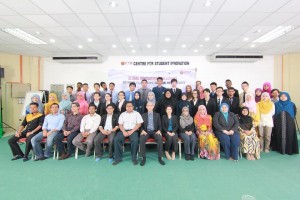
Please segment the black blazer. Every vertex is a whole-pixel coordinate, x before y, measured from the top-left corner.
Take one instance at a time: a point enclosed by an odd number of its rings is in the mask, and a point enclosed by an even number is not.
[[[216,98],[217,96],[216,91],[213,95],[212,91],[210,94],[210,98]]]
[[[237,89],[234,89],[235,93],[234,92],[234,97],[240,98],[239,97],[239,93]],[[227,89],[225,89],[223,95],[225,97],[229,98],[227,91]]]
[[[121,110],[119,108],[119,100],[116,104],[116,109],[115,107],[116,113],[120,114],[126,111],[126,104],[129,102],[125,100],[122,105]]]
[[[211,115],[213,118],[214,114],[219,110],[216,110],[217,107],[216,102],[214,98],[210,98],[207,104],[207,106],[206,103],[205,99],[200,100],[202,101],[201,104],[202,105],[206,106],[206,107],[207,110],[207,114]]]
[[[173,89],[174,88],[170,88],[172,97],[174,99],[177,101],[180,101],[181,99],[182,94],[182,90],[178,88],[176,88],[176,92],[174,94]]]
[[[100,116],[102,116],[106,114],[107,114],[106,107],[106,103],[105,102],[101,104],[100,111]],[[113,104],[115,108],[114,110],[114,114],[117,114],[117,110],[115,104],[111,102],[110,104]]]
[[[199,98],[196,103],[195,105],[193,100],[190,101],[191,108],[190,109],[190,113],[193,118],[196,114],[198,110],[198,108],[201,104],[202,102]]]
[[[238,133],[239,121],[235,114],[230,112],[228,114],[228,123],[227,123],[225,118],[221,112],[217,112],[213,118],[213,125],[215,130],[221,132],[224,130],[230,131],[231,130],[232,130],[237,133]]]
[[[224,103],[228,104],[229,108],[230,106],[231,105],[229,100],[227,98],[223,97],[221,102],[220,103],[220,104]],[[220,108],[218,104],[218,97],[215,98],[216,105],[217,107],[216,106],[216,111],[219,111],[219,107]]]
[[[114,127],[118,126],[118,119],[119,115],[117,114],[113,114],[112,117],[112,128],[116,128]],[[103,130],[104,128],[106,123],[107,115],[106,113],[105,115],[104,115],[101,117],[100,126],[102,126]]]
[[[238,98],[234,96],[231,103],[230,99],[229,98],[230,106],[230,112],[232,112],[236,114],[240,114],[240,113],[239,98]]]
[[[179,123],[178,119],[176,115],[172,115],[171,119],[172,121],[172,131],[170,132],[174,132],[176,135],[178,130],[179,124]],[[169,120],[167,115],[163,115],[162,118],[162,129],[164,133],[167,133],[168,132]]]
[[[95,105],[94,102],[91,102],[90,105],[92,104],[96,106],[97,110],[96,108],[96,112],[99,116],[101,112],[101,107],[103,103],[99,102],[98,106]]]
[[[157,132],[158,130],[162,131],[161,120],[160,115],[158,113],[154,112],[153,112],[153,121],[154,131]],[[142,118],[144,122],[143,122],[141,126],[140,131],[144,131],[143,130],[147,132],[148,128],[147,129],[148,125],[148,112],[147,112],[143,114],[142,113]]]

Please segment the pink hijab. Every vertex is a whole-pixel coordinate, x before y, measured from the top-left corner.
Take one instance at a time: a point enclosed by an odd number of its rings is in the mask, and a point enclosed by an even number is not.
[[[204,87],[201,85],[200,84],[197,88],[197,89],[199,92],[199,99],[204,99],[204,91],[203,93]],[[200,90],[201,90],[201,91],[200,92]]]
[[[256,104],[254,96],[252,93],[246,93],[245,98],[246,100],[244,104],[243,102],[243,106],[245,106],[250,110],[248,111],[255,113],[256,115]],[[247,97],[250,96],[251,98],[251,100],[249,101],[247,101]]]
[[[271,83],[270,82],[266,82],[263,84],[263,92],[265,92],[269,93],[270,97],[271,96],[271,92],[272,88],[271,87]],[[266,86],[268,86],[268,88],[266,91],[264,88]]]

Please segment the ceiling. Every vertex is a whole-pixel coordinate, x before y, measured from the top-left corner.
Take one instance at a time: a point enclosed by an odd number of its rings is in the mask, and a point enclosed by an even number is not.
[[[115,0],[117,7],[110,6],[111,0],[0,0],[0,28],[6,28],[17,27],[31,34],[48,43],[44,45],[31,45],[0,30],[0,52],[4,52],[39,56],[93,54],[100,54],[106,56],[128,56],[132,55],[149,56],[186,56],[207,55],[226,52],[239,53],[251,52],[249,53],[276,54],[296,52],[300,52],[300,28],[294,30],[283,36],[265,44],[255,44],[255,47],[251,47],[252,41],[269,31],[280,25],[291,25],[296,26],[300,25],[300,0],[211,0],[212,5],[208,7],[204,5],[207,0]],[[92,38],[93,42],[87,42],[88,38]],[[54,39],[56,43],[51,43],[49,39]],[[206,37],[211,39],[205,42]],[[164,41],[168,37],[170,41]],[[78,48],[79,44],[83,48]],[[245,36],[248,40],[244,41]]]

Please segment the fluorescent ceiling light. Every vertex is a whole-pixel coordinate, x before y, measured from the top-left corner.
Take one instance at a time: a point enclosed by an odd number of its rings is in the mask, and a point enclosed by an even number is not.
[[[31,44],[47,44],[47,43],[26,32],[18,28],[6,28],[1,30],[13,36],[18,38]]]
[[[295,29],[295,27],[291,26],[278,26],[278,27],[267,33],[263,35],[257,39],[252,42],[256,43],[263,43],[271,41],[291,31]]]

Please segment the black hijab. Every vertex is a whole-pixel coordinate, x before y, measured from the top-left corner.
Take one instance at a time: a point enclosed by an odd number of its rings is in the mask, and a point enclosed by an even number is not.
[[[242,107],[241,110],[241,114],[240,112],[239,119],[240,127],[244,130],[251,130],[253,126],[253,121],[252,117],[249,116],[249,109],[246,107]],[[244,115],[243,116],[242,111],[246,109],[248,111],[248,115]]]

